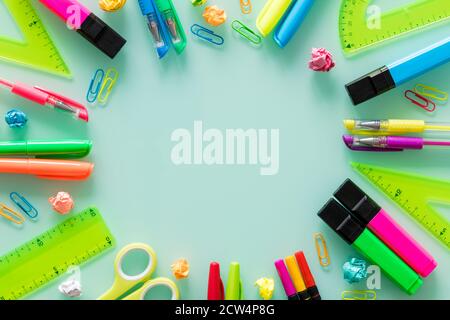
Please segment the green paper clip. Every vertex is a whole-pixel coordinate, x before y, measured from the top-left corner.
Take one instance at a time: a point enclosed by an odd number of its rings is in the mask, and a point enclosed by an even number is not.
[[[262,43],[262,38],[252,30],[248,27],[238,20],[234,20],[232,23],[232,29],[239,33],[242,36],[249,41],[254,44],[259,45]]]

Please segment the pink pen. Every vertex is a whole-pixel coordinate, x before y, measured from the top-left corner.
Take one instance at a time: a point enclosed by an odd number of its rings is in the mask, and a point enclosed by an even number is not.
[[[34,102],[43,105],[71,114],[74,118],[88,122],[89,118],[87,109],[81,104],[75,101],[53,92],[37,87],[32,87],[25,84],[19,83],[14,84],[6,80],[0,79],[0,84],[10,88],[12,93]]]
[[[435,146],[450,147],[450,141],[425,139],[420,137],[402,136],[360,136],[344,135],[343,139],[348,148],[355,151],[392,151],[415,150],[420,150],[424,148],[424,146]]]
[[[75,0],[38,0],[42,3],[51,11],[58,16],[69,26],[74,29],[95,46],[111,58],[114,58],[125,44],[126,40],[88,9],[77,1]]]
[[[407,264],[422,277],[426,277],[436,268],[437,263],[431,255],[419,244],[380,207],[357,186],[348,178],[338,189],[334,194],[335,198],[350,211],[352,215],[358,219],[363,227],[367,227],[376,235]]]
[[[276,262],[274,263],[278,273],[284,289],[287,297],[288,297],[288,300],[300,300],[300,297],[299,297],[286,267],[283,260],[279,259],[281,260],[274,261]]]

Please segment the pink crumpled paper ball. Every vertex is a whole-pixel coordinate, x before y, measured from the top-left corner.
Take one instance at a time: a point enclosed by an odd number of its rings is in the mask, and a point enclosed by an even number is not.
[[[63,215],[70,213],[70,212],[74,207],[74,202],[72,198],[69,193],[65,192],[58,192],[55,196],[48,199],[54,210],[59,213]]]
[[[310,61],[309,62],[309,67],[311,70],[323,72],[329,72],[335,65],[335,64],[332,58],[332,54],[329,52],[324,48],[313,48],[312,51],[312,57]]]

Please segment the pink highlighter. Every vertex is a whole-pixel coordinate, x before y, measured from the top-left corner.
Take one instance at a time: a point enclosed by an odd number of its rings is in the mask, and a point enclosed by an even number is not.
[[[114,58],[125,44],[126,40],[88,9],[76,0],[38,0],[56,15],[60,17],[67,25],[74,29],[95,46],[111,58]]]
[[[335,198],[350,211],[352,215],[358,219],[363,227],[367,227],[408,265],[422,277],[427,277],[436,268],[437,263],[431,255],[419,244],[400,226],[395,221],[392,217],[369,197],[355,184],[348,178],[338,189],[334,194]]]

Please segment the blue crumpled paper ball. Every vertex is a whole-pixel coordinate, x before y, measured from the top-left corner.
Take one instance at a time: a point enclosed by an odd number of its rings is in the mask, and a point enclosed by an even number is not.
[[[364,260],[356,258],[352,258],[351,260],[347,262],[343,265],[344,279],[349,283],[355,283],[359,282],[367,277],[367,264]]]
[[[28,119],[25,113],[21,111],[16,109],[13,109],[8,111],[5,115],[5,120],[7,124],[8,124],[10,128],[23,128],[26,124],[28,120]]]

